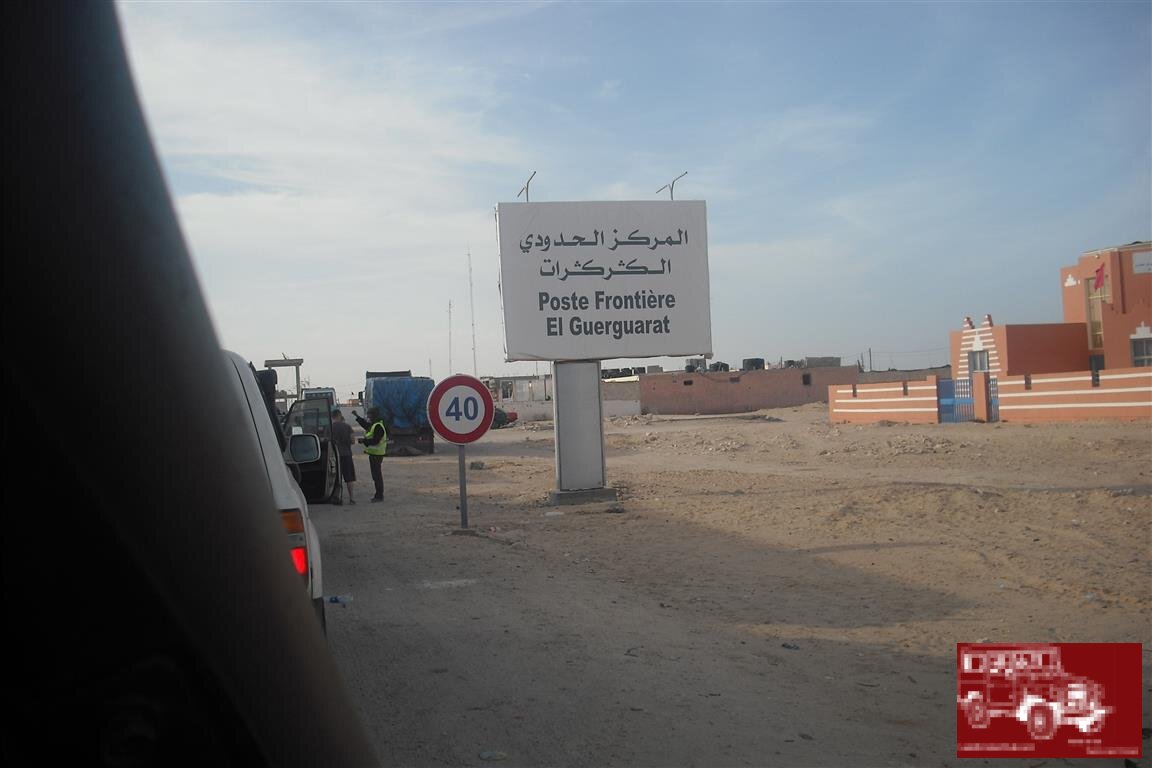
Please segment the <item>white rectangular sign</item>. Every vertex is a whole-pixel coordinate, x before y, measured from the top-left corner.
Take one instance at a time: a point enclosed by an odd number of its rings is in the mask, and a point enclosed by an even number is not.
[[[507,360],[586,360],[693,355],[712,352],[710,317],[706,214],[704,201],[637,201],[625,202],[500,203],[498,207],[501,277]]]
[[[1133,268],[1133,274],[1152,273],[1152,251],[1132,252]]]

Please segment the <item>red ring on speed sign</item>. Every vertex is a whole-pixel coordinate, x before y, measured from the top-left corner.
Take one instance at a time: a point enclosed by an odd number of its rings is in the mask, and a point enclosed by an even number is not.
[[[429,395],[427,403],[427,410],[429,421],[435,431],[441,438],[456,444],[463,444],[473,442],[485,434],[490,428],[494,418],[494,403],[488,388],[478,379],[465,375],[455,375],[442,380]],[[455,420],[459,422],[462,415],[467,425],[473,427],[468,432],[461,432],[451,429],[441,415],[441,407],[448,392],[458,387],[463,387],[477,396],[480,410],[475,418],[468,418],[466,404],[459,403],[459,395],[455,406],[458,410]],[[450,401],[448,408],[454,407]]]

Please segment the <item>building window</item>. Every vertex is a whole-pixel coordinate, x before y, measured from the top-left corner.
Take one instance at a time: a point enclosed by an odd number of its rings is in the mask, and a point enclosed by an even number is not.
[[[968,354],[968,364],[969,373],[984,372],[989,372],[988,353],[985,349],[981,351],[970,351]]]
[[[810,373],[803,373],[802,376],[802,384],[806,386],[810,386],[812,382],[811,375]]]
[[[1132,359],[1132,365],[1135,367],[1152,367],[1152,338],[1131,339]]]
[[[1101,286],[1097,289],[1095,277],[1091,277],[1084,280],[1087,299],[1089,340],[1091,349],[1099,349],[1103,347],[1102,303],[1112,303],[1110,275],[1104,274]]]

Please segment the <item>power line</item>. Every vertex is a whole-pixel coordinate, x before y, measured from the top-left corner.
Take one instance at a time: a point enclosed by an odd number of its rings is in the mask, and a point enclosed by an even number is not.
[[[941,347],[922,350],[900,351],[885,351],[872,349],[874,354],[899,355],[929,354],[938,352],[949,351],[950,347]]]

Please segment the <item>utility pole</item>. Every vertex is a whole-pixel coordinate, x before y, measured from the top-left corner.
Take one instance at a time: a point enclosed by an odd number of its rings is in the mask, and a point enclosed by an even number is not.
[[[472,261],[469,247],[467,252],[468,260],[469,291],[470,295],[470,303],[472,334],[473,376],[478,378],[478,374],[476,352],[476,328],[475,323],[474,300],[472,272]]]
[[[872,353],[872,349],[870,348],[868,349],[869,369],[870,372],[874,370],[873,365]]]
[[[448,355],[449,375],[452,375],[453,371],[452,360],[452,303],[449,299],[448,306]]]

